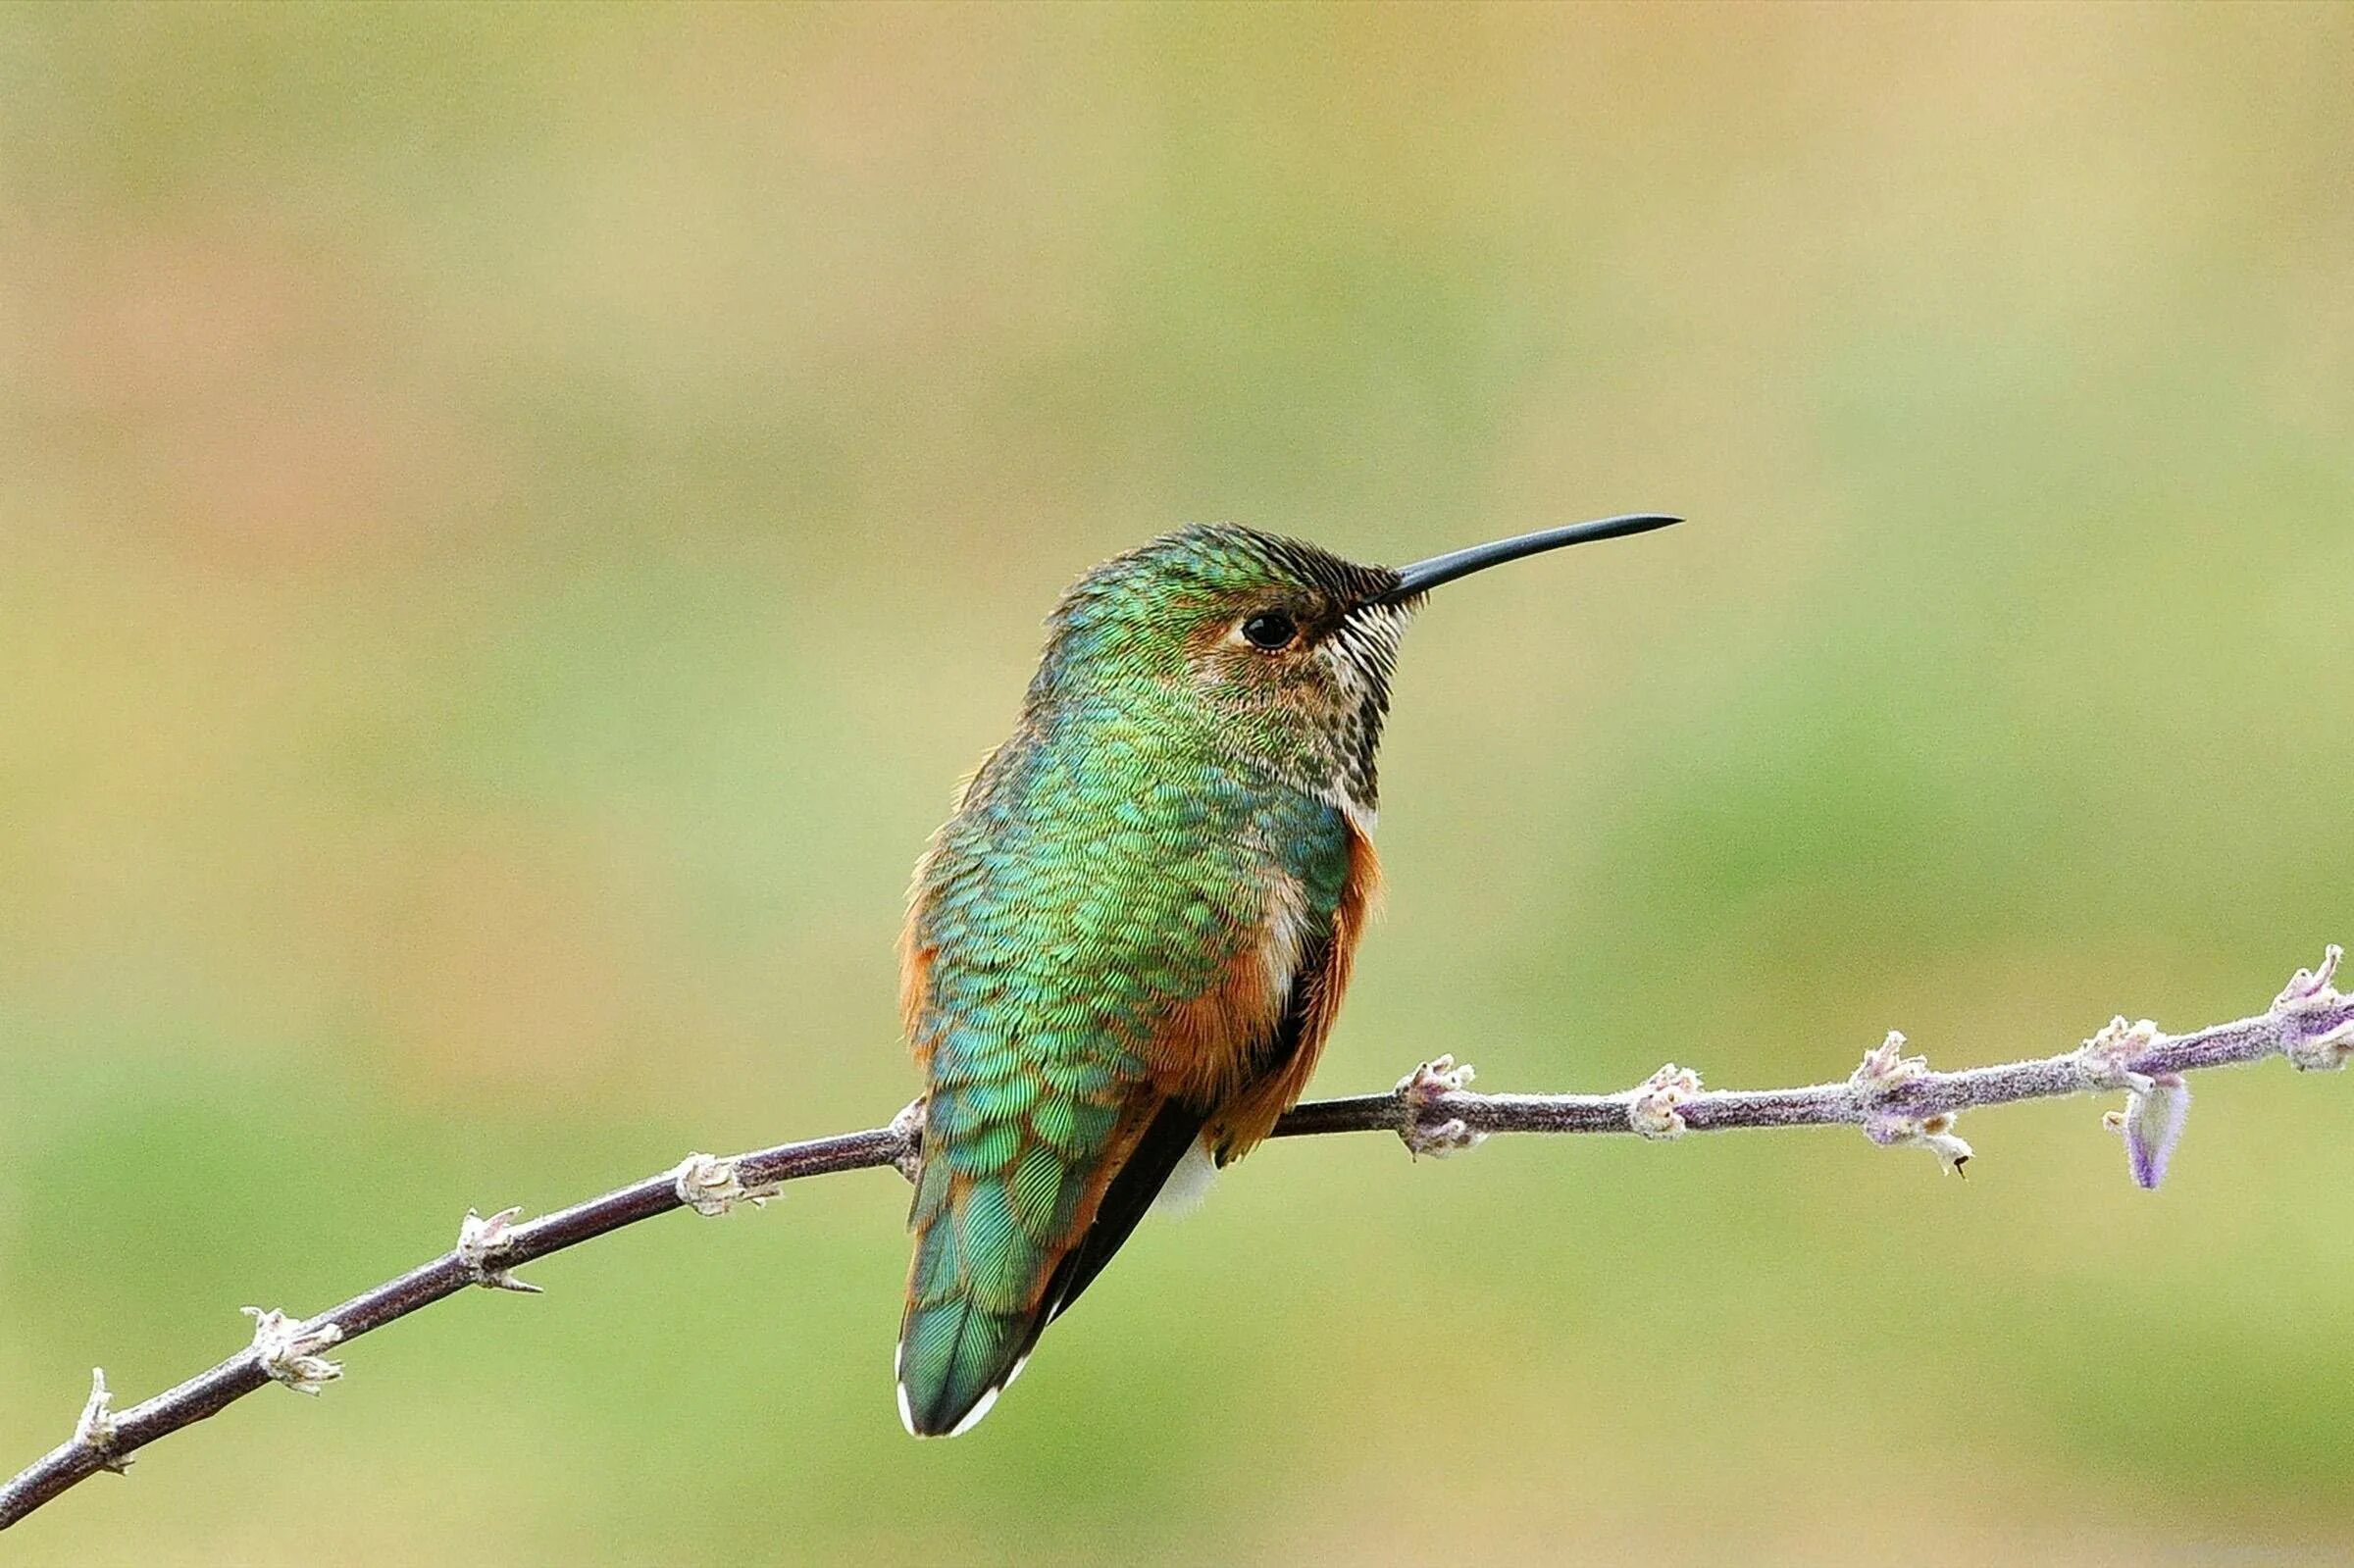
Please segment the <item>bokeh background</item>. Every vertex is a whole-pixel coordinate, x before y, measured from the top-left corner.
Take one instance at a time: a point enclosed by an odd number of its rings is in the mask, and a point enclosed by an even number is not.
[[[315,1310],[445,1245],[467,1206],[545,1208],[711,1149],[873,1124],[908,1098],[891,953],[907,869],[959,776],[1007,726],[1053,594],[1086,564],[1184,519],[1242,518],[1382,561],[1621,508],[1685,511],[1684,530],[1489,576],[1439,600],[1408,641],[1384,771],[1390,903],[1317,1087],[1356,1093],[1452,1050],[1496,1087],[1620,1087],[1670,1058],[1746,1086],[1835,1078],[1892,1025],[1947,1066],[2065,1048],[2121,1010],[2181,1029],[2252,1012],[2354,923],[2346,803],[2354,766],[2354,14],[2340,8],[525,9],[48,7],[0,11],[0,1430],[9,1469],[64,1436],[98,1361],[128,1402],[242,1344],[241,1302]],[[535,1268],[544,1298],[468,1295],[350,1348],[350,1376],[316,1403],[269,1391],[50,1507],[4,1543],[11,1562],[1354,1561],[2310,1561],[2354,1556],[2347,1397],[2354,1376],[2354,1098],[2277,1064],[2206,1081],[2169,1187],[2140,1193],[2089,1099],[1978,1115],[1971,1180],[1833,1132],[1686,1141],[1508,1139],[1440,1166],[1373,1138],[1270,1145],[1190,1222],[1149,1228],[978,1436],[914,1445],[889,1395],[906,1193],[888,1171],[830,1181],[720,1224],[672,1218]]]

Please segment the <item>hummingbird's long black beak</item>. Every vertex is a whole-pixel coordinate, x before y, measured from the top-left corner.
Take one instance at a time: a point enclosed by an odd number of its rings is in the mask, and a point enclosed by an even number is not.
[[[1467,547],[1397,569],[1399,583],[1376,602],[1395,603],[1419,595],[1437,586],[1490,567],[1565,546],[1648,531],[1681,522],[1679,517],[1652,514],[1632,514],[1574,524]]]

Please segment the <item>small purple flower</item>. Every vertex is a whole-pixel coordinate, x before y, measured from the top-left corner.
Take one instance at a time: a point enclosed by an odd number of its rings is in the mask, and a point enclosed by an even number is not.
[[[2141,1188],[2155,1190],[2164,1179],[2172,1155],[2183,1130],[2190,1098],[2189,1087],[2180,1074],[2164,1074],[2149,1078],[2147,1089],[2137,1087],[2129,1091],[2126,1108],[2115,1121],[2124,1136],[2132,1177]]]

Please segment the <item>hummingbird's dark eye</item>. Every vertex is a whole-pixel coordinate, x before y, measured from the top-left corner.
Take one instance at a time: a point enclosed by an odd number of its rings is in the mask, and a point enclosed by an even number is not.
[[[1267,651],[1278,650],[1290,644],[1297,634],[1296,625],[1290,616],[1280,611],[1266,611],[1254,614],[1242,623],[1241,631],[1245,638],[1255,647]]]

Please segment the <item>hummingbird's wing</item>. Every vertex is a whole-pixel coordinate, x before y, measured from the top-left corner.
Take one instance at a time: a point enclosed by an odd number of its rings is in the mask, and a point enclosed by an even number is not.
[[[1321,1000],[1345,985],[1357,923],[1338,919],[1305,955],[1292,982],[1276,1029],[1254,1048],[1241,1093],[1225,1107],[1177,1096],[1165,1100],[1129,1156],[1109,1182],[1085,1234],[1057,1268],[1046,1294],[1049,1304],[1029,1337],[1033,1342],[1047,1324],[1069,1308],[1127,1240],[1189,1149],[1206,1137],[1220,1165],[1239,1155],[1227,1130],[1237,1109],[1254,1126],[1254,1104],[1274,1103],[1291,1080],[1304,1087],[1333,1012]],[[1291,1101],[1282,1101],[1265,1119],[1268,1127]],[[1264,1137],[1263,1127],[1249,1141]]]
[[[909,1223],[916,1236],[897,1367],[903,1420],[917,1434],[960,1432],[985,1412],[1051,1318],[1094,1280],[1207,1124],[1228,1157],[1255,1142],[1302,1088],[1337,1004],[1370,882],[1340,812],[1312,797],[1248,795],[1172,770],[1121,772],[1102,802],[1082,813],[1093,769],[1118,764],[1117,736],[1061,755],[1022,746],[992,758],[920,869],[903,948],[908,1036],[929,1082],[921,1169]]]
[[[962,1432],[978,1419],[1019,1371],[1043,1330],[1117,1252],[1212,1114],[1217,1098],[1154,1065],[1152,1056],[1185,1057],[1172,1037],[1200,1032],[1198,1014],[1247,1022],[1241,1050],[1270,1063],[1290,1050],[1269,1049],[1274,999],[1265,995],[1261,962],[1247,952],[1227,967],[1241,998],[1206,989],[1131,1049],[1096,1028],[1057,1032],[1038,1019],[1063,1014],[1025,1005],[1010,1017],[986,1002],[928,1010],[920,1021],[929,1084],[922,1159],[909,1221],[915,1239],[897,1371],[903,1421],[918,1435]],[[1015,983],[934,949],[924,986],[994,994]],[[1241,1064],[1230,1060],[1217,1075],[1227,1082],[1242,1080]],[[1094,983],[1097,990],[1116,989],[1123,978],[1107,973]],[[1214,1065],[1196,1058],[1191,1073],[1206,1075]],[[1060,1049],[1042,1048],[1049,1035],[1065,1042]]]
[[[1325,935],[1305,956],[1295,973],[1272,1045],[1234,1093],[1217,1103],[1204,1134],[1220,1168],[1247,1154],[1273,1130],[1275,1123],[1305,1092],[1337,1017],[1352,975],[1356,944],[1379,899],[1380,868],[1370,837],[1353,821],[1346,824],[1346,870]]]
[[[1348,869],[1336,907],[1300,955],[1272,1029],[1256,1039],[1233,1042],[1242,1065],[1232,1074],[1233,1093],[1211,1097],[1182,1092],[1167,1098],[1106,1187],[1085,1234],[1057,1267],[1046,1293],[1048,1305],[1028,1337],[1032,1343],[1046,1325],[1070,1307],[1133,1233],[1189,1148],[1203,1139],[1220,1168],[1250,1151],[1303,1094],[1333,1024],[1350,978],[1357,940],[1379,890],[1379,871],[1371,840],[1352,824],[1347,828]]]
[[[1129,1238],[1186,1154],[1199,1141],[1207,1113],[1200,1107],[1173,1099],[1164,1100],[1135,1146],[1106,1187],[1092,1223],[1050,1278],[1044,1299],[1046,1305],[1029,1331],[1028,1340],[1032,1345],[1049,1323],[1070,1307]]]

